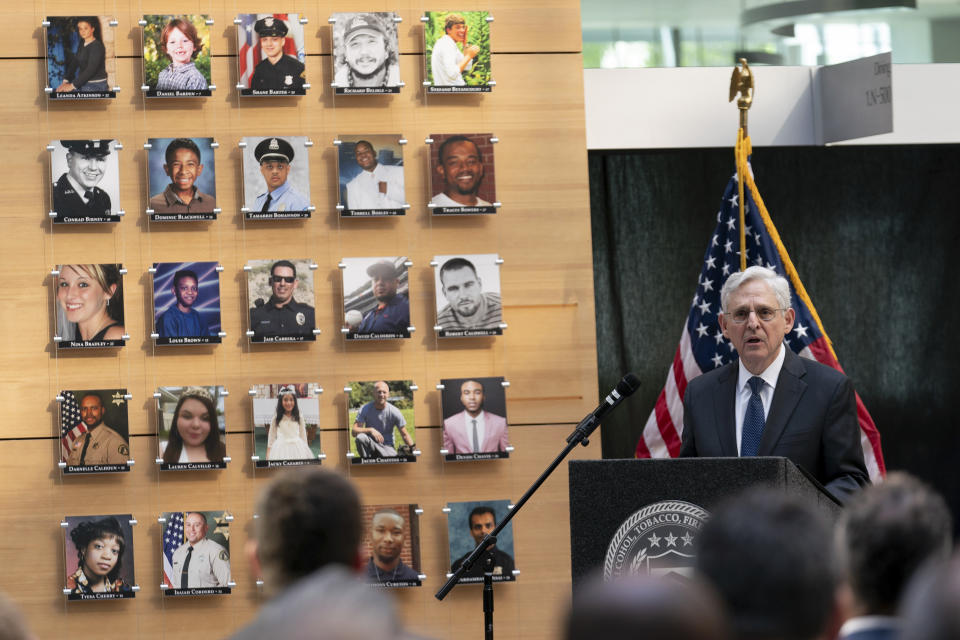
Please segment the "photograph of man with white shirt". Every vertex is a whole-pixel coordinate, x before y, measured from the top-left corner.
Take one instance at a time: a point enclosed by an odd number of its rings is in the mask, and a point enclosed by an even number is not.
[[[345,183],[345,199],[343,215],[403,215],[405,202],[402,157],[399,153],[399,147],[384,150],[383,146],[395,145],[400,136],[370,136],[371,139],[384,138],[376,143],[382,146],[379,154],[374,143],[367,139],[356,140],[350,150],[348,141],[342,140],[339,156],[341,184]],[[393,160],[397,164],[390,164],[388,160]]]

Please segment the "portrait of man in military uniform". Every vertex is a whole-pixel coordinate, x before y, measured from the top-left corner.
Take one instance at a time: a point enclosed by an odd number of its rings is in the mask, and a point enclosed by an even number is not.
[[[244,137],[243,167],[246,219],[267,218],[309,217],[310,201],[309,166],[308,149],[305,136]]]
[[[305,72],[305,56],[303,28],[296,14],[275,13],[271,14],[240,14],[238,29],[238,46],[240,65],[241,95],[304,95],[306,79]]]
[[[248,262],[248,287],[251,342],[314,341],[315,320],[313,284],[313,275],[309,260],[291,260],[284,259],[276,261],[262,260]]]
[[[167,588],[166,593],[170,595],[202,595],[208,593],[229,593],[231,589],[231,573],[227,514],[223,512],[188,511],[162,514],[165,520],[163,539],[164,565],[164,577]],[[182,590],[203,590],[197,593]]]
[[[98,390],[65,390],[60,393],[60,413],[62,461],[67,464],[66,473],[97,471],[128,471],[127,462],[130,456],[128,437],[129,433],[126,394],[126,389],[102,389]]]
[[[81,222],[108,222],[120,220],[113,212],[113,203],[119,192],[119,164],[114,149],[114,141],[107,139],[95,140],[61,140],[51,143],[52,150],[51,167],[53,186],[52,208],[56,215],[53,221],[57,223]]]
[[[334,85],[338,93],[397,93],[400,88],[399,48],[396,21],[397,14],[390,12],[372,13],[333,13]],[[367,91],[344,91],[350,89],[370,89]]]

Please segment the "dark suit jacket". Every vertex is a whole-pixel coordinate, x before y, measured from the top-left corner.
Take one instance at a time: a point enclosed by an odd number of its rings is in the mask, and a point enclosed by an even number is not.
[[[869,484],[869,477],[864,464],[853,388],[847,377],[834,369],[799,356],[786,347],[785,359],[775,389],[758,452],[759,456],[785,456],[812,474],[843,502],[860,487]],[[689,381],[684,397],[684,426],[680,457],[737,457],[735,401],[739,362],[734,362]]]

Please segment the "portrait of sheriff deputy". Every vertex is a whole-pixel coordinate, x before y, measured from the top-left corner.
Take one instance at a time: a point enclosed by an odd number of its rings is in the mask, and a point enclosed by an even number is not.
[[[256,145],[254,154],[266,184],[266,191],[258,195],[252,211],[261,212],[303,211],[309,208],[309,201],[293,188],[288,179],[291,169],[290,164],[294,158],[294,147],[283,138],[266,138]]]
[[[284,53],[284,46],[288,30],[285,21],[272,17],[258,19],[254,26],[254,30],[258,35],[260,47],[264,57],[256,66],[251,81],[251,90],[303,90],[305,81],[305,65],[295,58]]]
[[[347,24],[345,28],[340,52],[336,59],[335,86],[340,87],[396,87],[400,85],[400,78],[395,30],[389,34],[381,17],[374,14],[346,14]]]
[[[231,577],[229,553],[222,545],[206,537],[208,526],[206,516],[199,512],[189,512],[184,519],[184,531],[186,542],[176,549],[172,557],[173,574],[179,581],[173,588],[194,588],[227,587]]]
[[[312,335],[315,324],[315,315],[313,306],[298,302],[293,297],[299,282],[294,264],[287,260],[281,260],[274,263],[271,267],[269,280],[272,294],[266,303],[259,297],[250,312],[250,328],[258,336],[283,336]]]
[[[96,393],[88,393],[81,398],[79,405],[81,419],[87,430],[72,445],[66,460],[67,465],[72,466],[126,464],[129,456],[128,442],[115,430],[103,422],[106,411],[101,396]]]
[[[111,208],[111,198],[105,191],[97,186],[104,176],[106,165],[106,157],[111,153],[110,146],[111,140],[60,140],[61,145],[67,149],[66,157],[67,171],[58,178],[53,190],[53,208],[58,217],[69,216],[98,216],[109,215]]]
[[[445,419],[443,423],[443,447],[451,454],[463,454],[505,451],[508,444],[506,418],[484,410],[485,387],[480,380],[469,379],[461,382],[459,399],[464,410]]]

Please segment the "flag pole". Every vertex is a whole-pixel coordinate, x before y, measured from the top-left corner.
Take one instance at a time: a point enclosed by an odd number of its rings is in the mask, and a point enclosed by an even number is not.
[[[744,183],[744,178],[748,170],[747,162],[750,152],[750,144],[748,132],[748,111],[752,105],[754,84],[753,75],[745,58],[740,58],[738,65],[734,67],[731,78],[728,101],[732,101],[738,94],[737,103],[739,114],[739,128],[735,150],[735,160],[738,177],[739,227],[740,261],[740,271],[746,270],[746,249]]]

